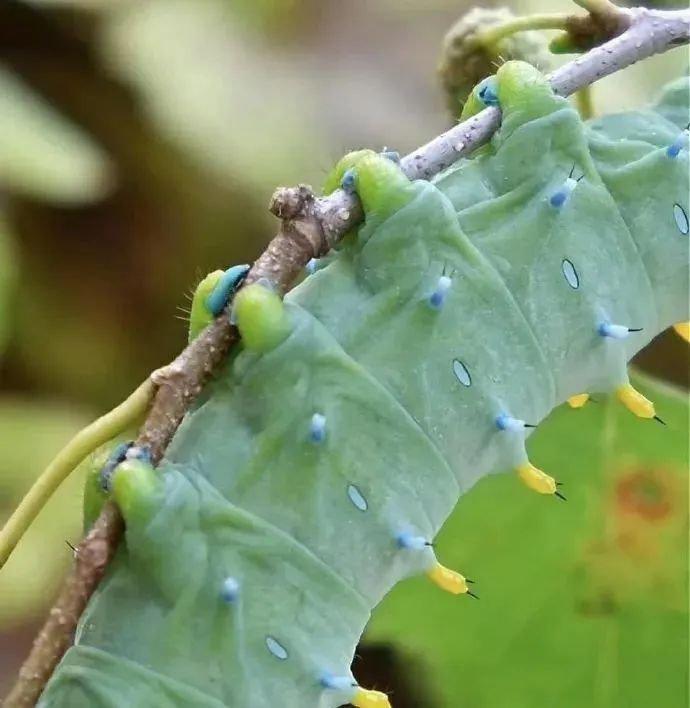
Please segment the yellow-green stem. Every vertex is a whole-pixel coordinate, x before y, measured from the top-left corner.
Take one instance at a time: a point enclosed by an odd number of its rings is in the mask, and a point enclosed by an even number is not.
[[[574,0],[574,3],[586,10],[592,15],[618,14],[621,12],[620,8],[608,0]]]
[[[561,13],[543,13],[519,17],[514,19],[480,33],[477,36],[477,42],[485,46],[491,46],[508,36],[521,31],[544,29],[563,30],[567,29],[567,22],[569,15]]]
[[[48,465],[25,496],[0,532],[0,569],[2,567],[28,528],[56,489],[77,466],[92,452],[100,446],[123,432],[144,416],[152,399],[155,387],[148,378],[121,404],[77,433]]]
[[[595,112],[591,86],[587,86],[577,91],[575,95],[575,100],[577,108],[583,120],[587,120],[593,118],[595,114]]]

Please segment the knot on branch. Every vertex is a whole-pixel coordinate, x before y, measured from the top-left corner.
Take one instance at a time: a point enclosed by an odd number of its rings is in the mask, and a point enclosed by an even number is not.
[[[596,6],[589,8],[589,14],[581,16],[573,15],[566,20],[566,32],[553,39],[549,47],[556,53],[577,53],[591,50],[620,35],[628,29],[633,21],[630,13],[608,2],[603,2],[600,7]]]
[[[270,212],[282,220],[291,220],[305,216],[309,208],[314,201],[315,197],[311,187],[308,185],[301,184],[296,187],[280,187],[273,194],[269,207]]]

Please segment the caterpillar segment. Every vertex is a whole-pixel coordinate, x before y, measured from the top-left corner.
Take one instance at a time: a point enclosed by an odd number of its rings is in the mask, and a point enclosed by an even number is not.
[[[527,460],[526,438],[557,404],[584,405],[588,391],[614,393],[638,416],[654,417],[654,407],[628,385],[626,362],[661,330],[688,318],[687,233],[674,203],[687,213],[688,185],[687,149],[667,154],[681,129],[658,111],[604,118],[587,125],[532,66],[508,61],[489,85],[502,109],[502,126],[488,146],[429,182],[409,182],[395,161],[366,150],[345,156],[328,179],[327,192],[342,186],[359,194],[366,222],[281,302],[268,283],[255,283],[236,292],[230,312],[243,342],[182,423],[155,474],[144,459],[124,459],[113,471],[112,492],[126,519],[125,543],[83,616],[77,636],[38,702],[42,707],[97,708],[132,705],[268,708],[335,708],[349,702],[361,708],[390,705],[386,695],[360,688],[349,670],[354,651],[372,609],[397,582],[421,574],[454,594],[470,594],[467,578],[440,565],[431,544],[460,495],[489,473],[513,470],[526,485],[540,494],[561,496],[556,481]],[[574,166],[581,178],[559,208],[550,201]],[[639,331],[619,339],[597,331],[601,323],[633,323]],[[688,78],[668,89],[687,103]],[[479,95],[464,110],[481,110]]]

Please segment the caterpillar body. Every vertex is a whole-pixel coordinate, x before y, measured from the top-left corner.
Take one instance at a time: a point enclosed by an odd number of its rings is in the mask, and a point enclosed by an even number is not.
[[[668,152],[687,123],[688,79],[672,84],[657,109],[604,118],[586,126],[565,100],[554,96],[543,77],[528,65],[509,61],[497,73],[496,91],[503,114],[502,127],[482,154],[454,166],[431,183],[408,181],[393,161],[366,151],[345,157],[337,167],[327,188],[345,184],[359,194],[367,219],[325,267],[316,269],[277,307],[275,294],[258,283],[238,291],[233,314],[245,341],[182,424],[157,472],[132,455],[114,470],[111,488],[126,520],[126,542],[82,619],[76,639],[43,694],[40,706],[191,706],[259,708],[334,708],[348,702],[364,707],[389,705],[385,695],[360,689],[349,671],[353,653],[371,610],[397,581],[421,572],[452,593],[468,592],[467,580],[439,564],[431,543],[459,497],[488,473],[514,469],[530,487],[549,496],[558,492],[555,481],[529,463],[524,443],[530,428],[566,399],[593,391],[615,391],[634,413],[652,418],[654,408],[628,385],[626,362],[664,328],[688,318],[688,149]]]

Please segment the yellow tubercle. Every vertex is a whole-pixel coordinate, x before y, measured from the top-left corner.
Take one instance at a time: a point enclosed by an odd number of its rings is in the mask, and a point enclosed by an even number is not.
[[[567,402],[570,407],[574,409],[578,409],[584,406],[588,401],[590,397],[586,392],[582,394],[578,394],[568,398]]]
[[[386,694],[380,692],[361,688],[357,688],[355,695],[351,700],[351,703],[357,708],[391,708],[390,702]]]
[[[468,587],[466,578],[460,574],[438,563],[427,572],[427,577],[440,588],[453,594],[464,594],[468,592]]]
[[[541,494],[556,494],[557,490],[557,483],[553,478],[532,465],[528,462],[517,467],[517,472],[522,482],[531,489]]]
[[[654,404],[645,397],[630,384],[626,384],[616,389],[616,394],[619,400],[636,416],[647,419],[651,419],[656,417]]]
[[[674,329],[685,341],[690,342],[690,322],[685,322],[683,323],[679,323],[674,325]]]

